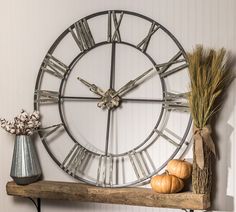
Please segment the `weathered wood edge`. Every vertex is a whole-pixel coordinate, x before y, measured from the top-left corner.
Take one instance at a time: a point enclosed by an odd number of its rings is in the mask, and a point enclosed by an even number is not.
[[[39,198],[43,199],[66,200],[88,202],[106,203],[117,204],[131,205],[153,207],[176,208],[183,208],[196,210],[197,209],[202,210],[206,209],[210,207],[210,199],[209,195],[201,194],[194,194],[191,192],[183,192],[175,194],[159,194],[154,192],[148,188],[135,187],[119,188],[104,188],[92,186],[80,183],[65,182],[47,181],[39,181],[30,185],[22,186],[18,185],[13,182],[8,182],[6,186],[6,190],[8,195],[23,197]]]

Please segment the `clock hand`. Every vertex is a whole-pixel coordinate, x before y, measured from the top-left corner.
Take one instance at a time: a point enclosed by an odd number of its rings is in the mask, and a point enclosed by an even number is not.
[[[139,76],[132,80],[127,83],[119,89],[116,93],[112,95],[112,98],[116,97],[116,96],[121,94],[132,89],[137,85],[136,83],[141,79],[151,72],[154,69],[152,68],[151,68]]]
[[[91,91],[96,94],[102,97],[104,97],[105,92],[100,88],[94,84],[91,84],[85,80],[79,77],[77,77],[78,80],[82,82],[82,83],[88,87],[89,87],[90,91]]]

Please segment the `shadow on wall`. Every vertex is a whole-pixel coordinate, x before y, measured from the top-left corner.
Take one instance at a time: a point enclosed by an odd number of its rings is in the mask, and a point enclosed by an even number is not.
[[[212,124],[213,132],[212,136],[217,148],[217,159],[213,163],[213,185],[211,198],[212,200],[212,204],[211,211],[234,211],[234,206],[233,187],[234,185],[230,183],[233,182],[235,176],[229,176],[230,169],[234,169],[236,167],[232,167],[232,162],[231,157],[232,151],[236,151],[236,150],[232,150],[232,142],[235,142],[230,138],[235,128],[229,124],[230,117],[234,108],[235,97],[236,83],[235,77],[234,80],[231,84],[223,101],[225,102],[222,109],[214,120],[212,120]],[[236,68],[234,65],[234,75],[236,75]],[[233,195],[231,197],[229,193]]]

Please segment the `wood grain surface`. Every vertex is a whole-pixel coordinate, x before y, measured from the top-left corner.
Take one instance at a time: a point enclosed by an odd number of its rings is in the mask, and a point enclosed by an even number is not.
[[[200,194],[194,194],[191,192],[184,192],[173,194],[159,194],[155,192],[148,188],[136,187],[114,188],[104,188],[92,186],[80,183],[63,182],[49,181],[38,181],[38,182],[23,186],[18,185],[13,182],[8,182],[6,186],[6,190],[8,195],[23,197],[39,198],[43,199],[66,200],[77,201],[90,202],[107,203],[118,204],[131,205],[153,207],[176,208],[197,209],[201,210],[206,209],[210,207],[210,199],[208,195]]]

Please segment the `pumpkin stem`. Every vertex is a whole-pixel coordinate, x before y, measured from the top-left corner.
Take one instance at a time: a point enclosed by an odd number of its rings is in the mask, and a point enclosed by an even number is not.
[[[168,175],[169,175],[169,171],[167,170],[165,170],[165,174]]]

